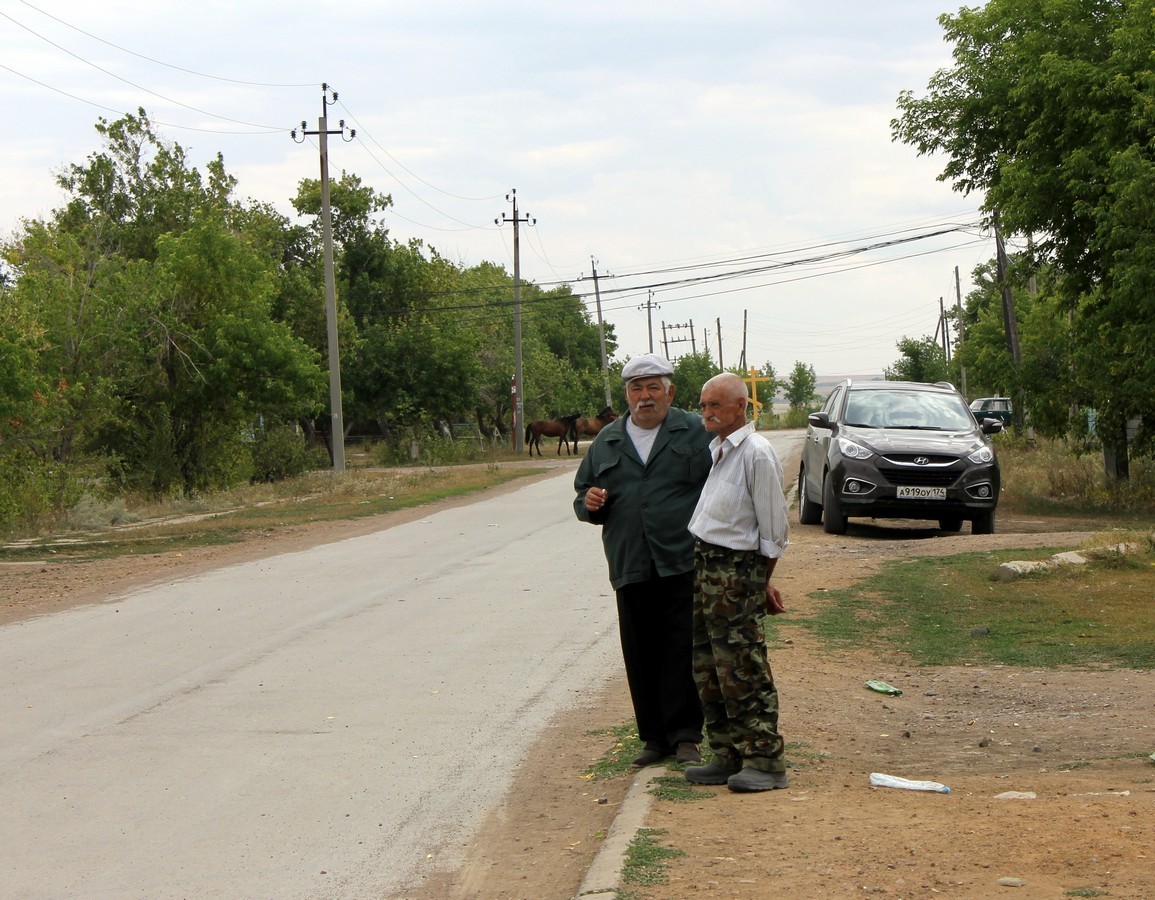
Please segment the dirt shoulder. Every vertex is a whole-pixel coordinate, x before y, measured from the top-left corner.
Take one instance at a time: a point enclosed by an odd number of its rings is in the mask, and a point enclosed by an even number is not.
[[[1148,671],[1054,671],[991,667],[921,668],[855,651],[834,653],[814,643],[806,629],[786,624],[769,652],[782,697],[782,729],[789,745],[791,788],[766,794],[735,795],[722,788],[705,788],[691,803],[656,802],[646,825],[662,831],[662,843],[685,854],[668,862],[668,883],[637,893],[666,900],[707,896],[757,898],[780,892],[803,898],[864,896],[1073,897],[1150,898],[1155,877],[1155,769],[1145,755],[1155,751],[1155,673]],[[415,898],[568,898],[574,895],[629,786],[626,778],[595,782],[581,774],[614,746],[603,731],[630,720],[625,684],[619,679],[604,694],[553,723],[518,771],[509,794],[465,851],[465,865],[443,872],[432,858],[428,882],[407,896]],[[354,522],[318,524],[251,535],[239,545],[81,563],[0,565],[0,624],[122,595],[136,587],[184,578],[212,568],[355,536],[427,515],[429,507]],[[837,537],[794,523],[793,544],[776,574],[791,611],[804,615],[820,602],[809,595],[851,585],[891,558],[1013,547],[1078,546],[1090,535],[1054,521],[1002,517],[996,536],[943,535],[914,522],[884,529],[852,524],[849,535]],[[867,776],[874,771],[947,783],[949,796],[870,787]],[[873,677],[903,688],[902,697],[879,696],[862,685]]]

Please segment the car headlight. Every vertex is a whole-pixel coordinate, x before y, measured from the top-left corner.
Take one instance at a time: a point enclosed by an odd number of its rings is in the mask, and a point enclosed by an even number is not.
[[[994,453],[989,446],[980,446],[980,447],[967,456],[968,460],[976,464],[983,464],[992,462],[994,459]]]
[[[864,460],[869,458],[873,455],[872,451],[861,445],[846,438],[839,438],[837,443],[839,451],[845,458],[851,459]]]

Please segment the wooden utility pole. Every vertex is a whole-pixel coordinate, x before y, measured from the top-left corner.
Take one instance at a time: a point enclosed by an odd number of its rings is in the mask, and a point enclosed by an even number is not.
[[[529,216],[519,217],[515,188],[505,198],[512,203],[513,215],[511,219],[504,213],[494,222],[499,226],[507,222],[512,222],[514,239],[513,243],[514,261],[514,327],[515,361],[514,385],[516,392],[516,399],[513,409],[513,420],[514,451],[520,453],[524,448],[524,396],[520,286],[519,226],[522,222],[532,225],[537,221]]]
[[[965,328],[963,318],[963,309],[961,301],[961,286],[958,266],[954,266],[954,271],[956,295],[956,307],[958,318],[958,338],[960,346],[965,338]],[[964,397],[968,397],[967,386],[966,367],[960,364],[961,393]]]
[[[1017,319],[1013,291],[1007,277],[1008,263],[1003,239],[999,223],[999,214],[996,210],[993,215],[993,225],[996,241],[996,260],[997,276],[1002,298],[1006,344],[1014,365],[1014,381],[1017,386],[1021,362],[1021,352],[1017,327]],[[1022,393],[1016,386],[1012,390],[1012,410],[1013,422],[1016,432],[1021,432],[1023,424]]]
[[[655,305],[653,301],[653,291],[649,290],[646,303],[638,309],[645,309],[647,314],[648,340],[648,352],[653,353],[654,349],[652,315]]]
[[[744,310],[743,317],[742,344],[741,355],[739,364],[739,368],[745,369],[747,365],[747,322],[748,310]]]
[[[331,460],[334,471],[345,471],[343,408],[337,323],[328,160],[328,134],[340,134],[344,140],[351,141],[357,133],[351,128],[345,138],[346,124],[342,119],[337,130],[328,129],[327,110],[330,92],[334,103],[338,100],[337,91],[330,91],[328,84],[322,84],[323,109],[316,131],[308,131],[306,121],[301,122],[299,142],[297,138],[298,130],[293,128],[291,135],[294,141],[302,144],[307,136],[319,136],[324,274],[330,392],[330,412],[331,416],[330,443]]]
[[[719,369],[724,370],[721,329],[720,324],[720,317],[716,319],[716,327],[718,350],[718,363]]]
[[[604,388],[605,402],[606,406],[611,406],[611,391],[608,370],[608,365],[603,318],[598,279],[598,274],[596,268],[596,260],[591,255],[591,265],[592,279],[594,284],[599,335],[601,364]]]

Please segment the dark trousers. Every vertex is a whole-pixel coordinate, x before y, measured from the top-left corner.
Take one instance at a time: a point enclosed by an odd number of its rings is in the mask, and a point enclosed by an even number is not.
[[[620,634],[624,660],[639,736],[648,748],[668,750],[683,742],[700,743],[702,736],[703,713],[692,671],[693,572],[660,578],[652,568],[649,581],[626,585],[616,592]]]

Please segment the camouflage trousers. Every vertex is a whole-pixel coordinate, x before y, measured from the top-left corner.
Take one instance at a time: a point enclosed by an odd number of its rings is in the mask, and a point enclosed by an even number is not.
[[[779,700],[767,658],[762,618],[765,613],[767,560],[755,551],[737,551],[697,541],[695,552],[695,581],[693,615],[693,673],[703,707],[709,746],[725,765],[746,764],[767,771],[785,771],[784,740],[778,732]]]

